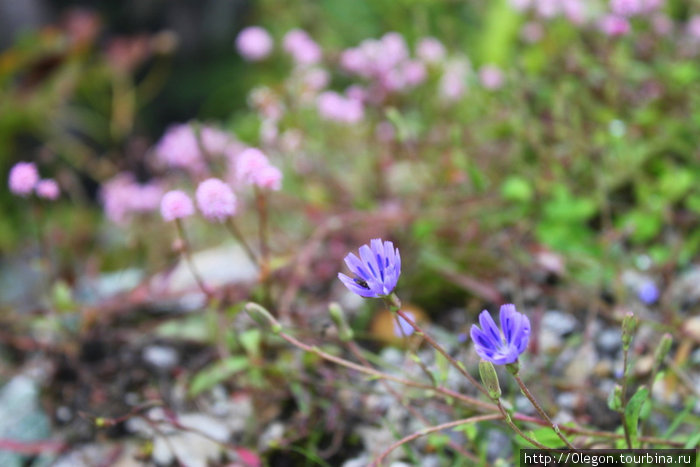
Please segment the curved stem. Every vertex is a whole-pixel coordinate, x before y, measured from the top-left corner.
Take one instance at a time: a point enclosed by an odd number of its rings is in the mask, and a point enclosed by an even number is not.
[[[570,449],[576,449],[561,432],[557,424],[556,425],[542,408],[526,386],[518,374],[516,373],[513,375],[519,386],[524,395],[528,398],[537,411],[542,417],[552,428],[558,436],[566,445]]]
[[[260,266],[260,263],[257,257],[253,251],[247,243],[244,237],[236,225],[232,217],[228,217],[226,222],[226,226],[231,233],[234,237],[241,245],[249,258],[254,264]]]
[[[497,407],[508,426],[516,432],[520,436],[527,441],[533,445],[541,449],[550,449],[523,433],[521,429],[514,424],[510,415],[503,406],[500,398],[495,400]]]
[[[425,435],[446,429],[456,427],[462,425],[484,421],[501,419],[502,415],[498,414],[490,414],[486,415],[475,416],[426,428],[425,428],[405,437],[389,446],[386,450],[381,453],[379,457],[372,462],[371,467],[378,467],[385,458],[393,451],[400,446],[406,443],[414,440]]]
[[[191,250],[181,219],[177,218],[176,217],[175,222],[178,234],[182,242],[182,251],[189,268],[198,286],[207,297],[208,299],[211,298],[212,294],[211,290],[206,285],[201,276],[196,268],[192,257]]]
[[[441,346],[416,323],[401,310],[401,303],[399,298],[394,293],[387,298],[391,310],[395,312],[403,319],[433,347],[437,351],[447,359],[449,363],[453,366],[473,385],[481,392],[489,398],[489,395],[485,388],[472,376],[467,372],[463,365],[458,362]]]

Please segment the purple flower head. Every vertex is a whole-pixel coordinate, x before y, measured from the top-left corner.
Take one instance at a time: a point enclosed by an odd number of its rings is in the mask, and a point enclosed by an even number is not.
[[[476,325],[472,325],[470,333],[477,353],[482,359],[487,360],[495,364],[508,364],[517,361],[519,355],[525,351],[529,342],[530,330],[530,323],[527,316],[518,312],[513,304],[506,304],[501,306],[499,314],[503,335],[499,330],[488,311],[484,310],[479,315],[480,328]]]
[[[173,190],[166,193],[162,198],[160,207],[162,216],[165,221],[172,221],[176,219],[180,219],[191,216],[194,212],[194,207],[191,199],[186,193],[180,190]]]
[[[30,162],[19,162],[14,165],[10,171],[8,179],[9,190],[15,195],[24,196],[29,195],[34,189],[39,180],[38,172],[35,164]]]
[[[355,277],[351,278],[341,273],[337,275],[349,290],[363,297],[372,298],[381,298],[391,294],[396,285],[401,272],[401,262],[399,250],[394,248],[393,242],[377,239],[371,239],[370,246],[364,245],[359,248],[360,258],[350,252],[345,258],[346,264]]]
[[[60,189],[58,183],[53,179],[41,179],[36,185],[35,191],[39,197],[49,200],[56,200],[60,195]]]
[[[659,298],[660,293],[655,283],[651,280],[647,280],[640,284],[637,290],[637,294],[639,299],[646,304],[650,305],[656,302]]]
[[[237,203],[235,195],[229,186],[220,179],[210,178],[200,183],[195,194],[197,206],[207,220],[223,222],[226,218],[234,215],[236,211]]]
[[[272,38],[265,28],[257,26],[250,26],[242,30],[237,37],[235,43],[236,47],[243,58],[249,61],[257,61],[262,60],[268,56],[272,51],[274,45]]]

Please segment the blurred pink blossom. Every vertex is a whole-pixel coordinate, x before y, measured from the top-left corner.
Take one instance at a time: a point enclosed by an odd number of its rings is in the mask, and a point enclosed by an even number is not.
[[[163,191],[159,184],[155,182],[140,184],[136,182],[132,174],[128,173],[120,173],[103,184],[100,195],[102,200],[107,218],[113,222],[120,224],[124,224],[128,222],[132,214],[145,213],[154,211],[158,206],[162,197]]]
[[[162,217],[167,222],[188,217],[194,214],[194,206],[190,197],[184,192],[180,190],[173,190],[166,193],[162,198],[160,206],[160,209]]]
[[[235,195],[229,186],[221,180],[216,178],[210,178],[200,183],[195,194],[197,206],[207,220],[223,222],[228,217],[233,216],[236,212],[237,203]]]
[[[318,63],[322,57],[322,49],[306,32],[300,29],[293,29],[286,34],[283,40],[283,47],[285,51],[289,53],[297,64],[302,65],[310,65]]]
[[[481,83],[484,88],[491,90],[495,90],[501,88],[504,82],[504,77],[502,71],[497,67],[493,65],[484,65],[479,71],[479,78]]]
[[[345,97],[333,91],[325,91],[318,96],[317,103],[319,114],[326,119],[346,123],[356,123],[360,121],[364,118],[364,109],[362,103],[357,100]]]
[[[194,172],[201,172],[205,167],[204,161],[202,156],[195,132],[190,124],[177,124],[169,127],[166,132],[156,146],[155,153],[159,161],[171,168],[179,168]]]
[[[689,36],[696,41],[700,41],[700,15],[695,15],[690,18],[686,26],[686,30]]]
[[[36,185],[36,194],[41,198],[52,200],[56,200],[60,195],[60,189],[58,183],[53,179],[41,179]]]
[[[419,59],[428,64],[433,64],[438,63],[444,60],[446,55],[445,47],[443,45],[439,40],[433,37],[424,37],[418,43],[416,49],[416,53]]]
[[[617,37],[625,35],[630,32],[630,25],[628,20],[624,17],[613,15],[606,15],[600,19],[598,24],[601,31],[605,34],[612,37]]]
[[[520,34],[523,40],[528,43],[535,43],[541,40],[544,34],[544,30],[541,23],[532,21],[524,24],[521,29]]]
[[[238,155],[235,165],[235,174],[238,181],[259,186],[259,187],[277,190],[281,189],[282,174],[280,170],[271,165],[266,155],[260,150],[256,148],[247,148]]]
[[[251,26],[243,29],[238,35],[235,42],[237,49],[244,59],[251,61],[259,61],[269,56],[273,48],[273,40],[269,33],[263,28],[259,26]]]
[[[469,68],[468,61],[456,59],[446,64],[440,83],[440,93],[443,99],[449,101],[460,99],[466,93],[466,81]]]
[[[612,14],[625,17],[629,17],[641,14],[644,10],[644,4],[643,0],[610,0],[610,9]]]
[[[39,175],[35,164],[30,162],[19,162],[11,168],[9,173],[8,182],[9,189],[14,195],[25,196],[31,193],[39,181]]]

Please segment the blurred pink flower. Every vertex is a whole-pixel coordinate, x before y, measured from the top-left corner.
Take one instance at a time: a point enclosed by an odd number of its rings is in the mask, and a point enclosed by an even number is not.
[[[673,30],[674,24],[672,20],[666,15],[662,13],[655,13],[651,19],[651,23],[654,30],[658,35],[662,36],[666,36],[670,34]]]
[[[302,78],[305,89],[315,92],[319,91],[327,86],[330,80],[329,73],[325,69],[314,67],[316,68],[311,68],[305,71]]]
[[[150,212],[156,210],[162,197],[163,191],[159,184],[155,182],[140,184],[135,181],[133,175],[129,173],[120,173],[103,184],[100,194],[104,207],[107,218],[113,222],[120,224],[124,224],[128,222],[133,214]]]
[[[215,127],[209,126],[202,126],[199,131],[199,137],[201,141],[201,145],[209,156],[216,156],[225,154],[229,147],[241,144],[231,135],[231,134]]]
[[[276,191],[281,190],[282,176],[281,171],[276,167],[272,165],[268,165],[255,173],[254,178],[255,184],[260,187]]]
[[[345,89],[345,94],[348,98],[353,100],[362,101],[366,100],[367,96],[367,91],[361,86],[357,84],[354,84]]]
[[[59,197],[60,193],[60,189],[58,183],[53,179],[43,179],[38,182],[35,187],[36,193],[39,197],[50,200],[55,200]]]
[[[39,181],[39,175],[35,164],[30,162],[19,162],[11,168],[9,173],[8,182],[9,189],[14,195],[25,196],[31,193]]]
[[[418,43],[416,49],[416,53],[419,59],[428,64],[434,64],[443,61],[446,55],[445,49],[442,43],[437,39],[433,37],[424,37]]]
[[[610,9],[613,14],[618,16],[629,17],[641,14],[645,10],[644,0],[610,0]]]
[[[238,35],[235,42],[237,49],[244,59],[251,61],[258,61],[264,59],[272,52],[273,46],[273,40],[269,33],[263,28],[259,26],[251,26],[243,29]]]
[[[687,24],[686,29],[687,33],[691,36],[691,38],[697,41],[700,41],[700,15],[695,15],[690,18]]]
[[[333,91],[326,91],[318,96],[317,103],[319,114],[326,119],[346,123],[356,123],[360,121],[364,118],[364,109],[362,103],[357,100],[345,97]]]
[[[302,65],[310,65],[318,63],[322,57],[322,49],[306,32],[300,29],[293,29],[286,34],[283,40],[283,47],[285,51],[289,53],[297,64]]]
[[[447,63],[444,70],[440,83],[440,94],[444,100],[451,101],[461,98],[466,93],[466,82],[469,66],[467,61],[457,59]]]
[[[403,73],[406,83],[409,87],[413,87],[418,85],[422,83],[426,78],[427,74],[426,69],[423,63],[419,61],[415,60],[409,60],[404,62],[401,68],[401,72]]]
[[[517,10],[515,11],[523,12],[529,8],[532,4],[532,0],[509,0],[509,3],[513,9]]]
[[[628,20],[624,17],[613,15],[606,15],[599,20],[599,29],[605,34],[612,37],[616,37],[626,35],[630,30],[630,25]]]
[[[543,26],[537,22],[532,21],[524,24],[521,29],[520,34],[523,40],[528,43],[535,43],[542,39],[544,32]]]
[[[390,142],[394,140],[395,136],[395,131],[394,126],[391,122],[387,121],[378,122],[375,132],[376,137],[383,142]]]
[[[169,127],[166,132],[156,146],[155,153],[160,162],[171,168],[179,168],[194,172],[201,172],[205,167],[204,161],[202,156],[195,132],[190,124],[177,124]]]
[[[256,185],[260,187],[275,190],[279,190],[281,187],[282,174],[280,170],[271,165],[267,157],[263,152],[256,148],[247,148],[238,155],[235,167],[236,179],[241,182]]]
[[[191,198],[184,192],[180,190],[173,190],[166,193],[162,198],[160,208],[161,214],[163,219],[168,222],[176,219],[180,219],[191,216],[194,212],[194,207]]]
[[[479,71],[479,78],[481,83],[484,88],[491,90],[495,90],[501,88],[504,82],[504,77],[502,71],[497,67],[493,65],[484,65]]]
[[[237,203],[235,195],[229,186],[221,180],[216,178],[210,178],[200,183],[195,194],[197,206],[207,220],[223,222],[228,217],[233,216],[236,212]]]

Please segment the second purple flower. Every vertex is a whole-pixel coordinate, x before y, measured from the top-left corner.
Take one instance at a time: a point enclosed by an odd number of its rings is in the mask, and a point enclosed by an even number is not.
[[[379,239],[372,239],[369,245],[362,245],[359,250],[360,258],[350,252],[345,258],[345,262],[355,277],[353,278],[341,273],[337,275],[349,290],[363,297],[372,298],[380,298],[390,295],[395,287],[401,272],[401,262],[399,250],[395,248],[392,242]]]

